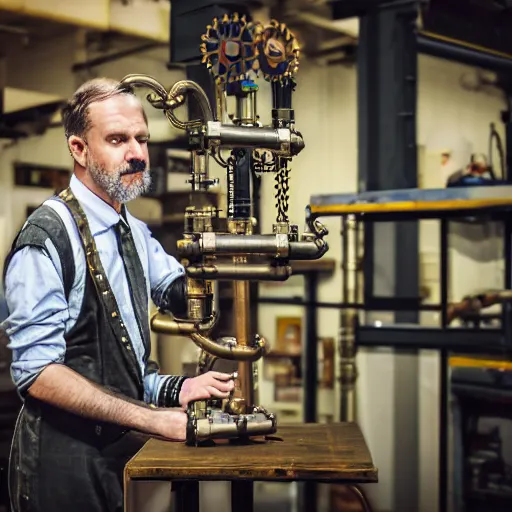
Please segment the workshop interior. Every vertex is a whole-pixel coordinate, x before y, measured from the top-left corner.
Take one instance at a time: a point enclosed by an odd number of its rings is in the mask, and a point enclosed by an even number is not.
[[[512,510],[512,9],[508,0],[69,0],[0,0],[0,271],[16,234],[39,204],[68,186],[73,164],[64,138],[60,108],[80,85],[93,77],[110,77],[135,90],[144,105],[150,127],[151,191],[128,204],[129,211],[148,225],[154,238],[184,266],[187,279],[187,317],[179,318],[151,306],[152,356],[165,374],[194,376],[212,370],[232,373],[237,385],[229,398],[201,400],[189,403],[185,455],[206,453],[205,466],[236,448],[241,470],[226,467],[196,484],[194,506],[177,497],[180,487],[156,476],[131,480],[131,512],[240,510],[298,512],[487,512]],[[10,349],[0,336],[0,512],[11,512],[8,494],[8,462],[13,431],[22,403],[10,376]],[[268,445],[276,453],[265,478],[247,477]],[[342,439],[325,433],[341,424],[353,424],[358,437]],[[283,433],[310,423],[310,434],[290,441]],[[323,451],[336,454],[334,462],[323,465]],[[0,323],[8,314],[0,292]],[[293,449],[304,448],[299,464]]]

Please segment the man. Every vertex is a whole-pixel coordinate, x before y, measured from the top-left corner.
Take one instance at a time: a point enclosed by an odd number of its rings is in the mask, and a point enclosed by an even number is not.
[[[11,375],[25,403],[14,435],[10,465],[10,493],[14,510],[22,512],[57,511],[90,512],[121,511],[123,507],[122,472],[125,463],[141,445],[137,432],[177,441],[184,441],[187,417],[184,411],[189,401],[213,396],[226,398],[234,385],[228,374],[212,372],[193,378],[160,375],[156,364],[148,359],[150,348],[148,317],[149,295],[160,308],[181,316],[186,314],[184,269],[175,259],[166,254],[144,224],[129,214],[124,204],[146,191],[150,185],[147,120],[140,102],[133,93],[112,80],[94,79],[79,88],[63,110],[63,120],[68,146],[75,163],[69,189],[47,201],[32,214],[16,239],[5,265],[5,288],[9,317],[3,324],[12,352]]]
[[[493,181],[493,178],[490,173],[490,169],[485,154],[477,153],[471,155],[469,164],[464,168],[450,174],[447,179],[447,186],[482,185]]]

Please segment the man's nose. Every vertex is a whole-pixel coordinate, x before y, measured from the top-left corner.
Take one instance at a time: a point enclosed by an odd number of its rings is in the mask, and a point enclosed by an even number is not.
[[[131,140],[130,145],[126,158],[127,161],[134,159],[139,160],[145,160],[146,158],[145,152],[142,144],[141,144],[136,140]]]

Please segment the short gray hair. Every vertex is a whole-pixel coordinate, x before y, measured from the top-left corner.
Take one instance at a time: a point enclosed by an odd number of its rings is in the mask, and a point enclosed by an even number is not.
[[[88,109],[92,103],[103,101],[115,96],[125,94],[134,95],[134,91],[131,86],[122,84],[116,80],[102,77],[89,80],[79,87],[63,108],[61,113],[66,139],[73,135],[83,137],[91,126]],[[145,121],[147,125],[147,116],[142,108]]]

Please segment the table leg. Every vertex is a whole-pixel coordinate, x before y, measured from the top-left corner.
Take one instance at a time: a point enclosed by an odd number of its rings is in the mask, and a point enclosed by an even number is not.
[[[313,481],[304,481],[301,486],[302,495],[301,512],[317,512],[317,482]]]
[[[133,488],[131,480],[125,470],[124,475],[124,512],[131,512],[135,511],[134,499],[133,494],[134,496]]]
[[[199,481],[179,481],[173,482],[173,490],[175,493],[175,506],[177,512],[199,512]]]
[[[245,481],[235,480],[231,482],[231,512],[253,512],[254,504],[254,494],[253,481]]]

